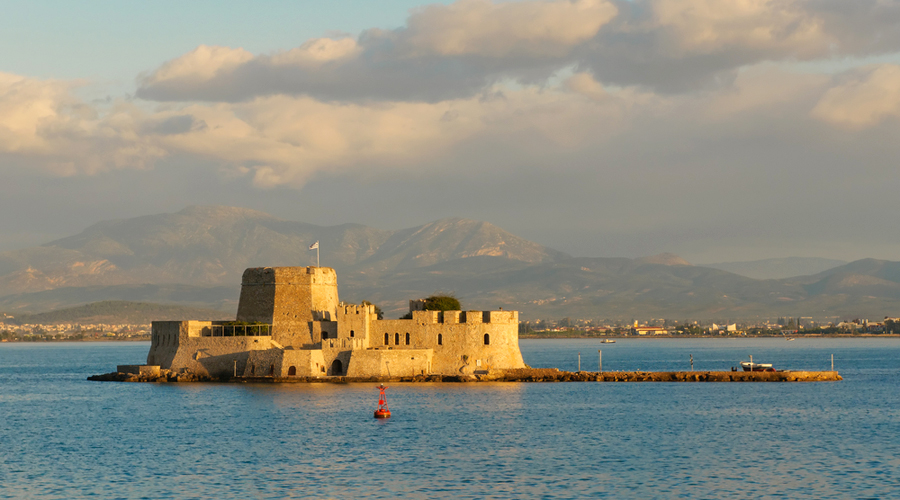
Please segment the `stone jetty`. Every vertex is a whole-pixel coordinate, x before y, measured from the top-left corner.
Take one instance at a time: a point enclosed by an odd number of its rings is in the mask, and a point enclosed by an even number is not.
[[[707,371],[652,372],[643,371],[571,372],[548,368],[535,369],[531,368],[501,370],[461,375],[421,375],[409,377],[350,377],[342,376],[320,377],[225,377],[216,378],[187,372],[177,372],[169,370],[140,370],[136,367],[121,365],[117,372],[88,377],[88,380],[130,382],[203,382],[248,383],[343,383],[366,382],[442,382],[450,383],[471,382],[822,382],[844,380],[837,371],[796,371],[784,370],[771,372]]]

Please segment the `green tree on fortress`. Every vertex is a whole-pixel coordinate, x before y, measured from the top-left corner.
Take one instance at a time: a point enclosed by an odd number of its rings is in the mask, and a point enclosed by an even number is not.
[[[424,299],[424,310],[429,311],[450,311],[463,310],[460,301],[451,294],[435,294]],[[412,312],[410,312],[400,318],[401,319],[412,319]]]
[[[434,311],[447,311],[462,310],[460,302],[458,299],[451,295],[433,295],[425,299],[425,310]]]

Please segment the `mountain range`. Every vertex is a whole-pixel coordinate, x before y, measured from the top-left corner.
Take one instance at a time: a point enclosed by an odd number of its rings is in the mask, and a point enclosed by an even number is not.
[[[821,270],[822,261],[795,259],[788,267],[812,266],[819,272],[775,279],[757,279],[726,270],[694,265],[670,253],[637,259],[574,257],[516,236],[489,223],[459,218],[444,219],[410,229],[388,231],[355,224],[323,226],[279,219],[257,211],[231,207],[189,207],[178,212],[96,223],[78,234],[35,247],[0,254],[0,312],[33,313],[109,300],[159,303],[234,312],[243,271],[246,267],[315,265],[315,253],[307,248],[318,240],[322,265],[337,269],[341,299],[350,302],[371,301],[382,307],[390,318],[405,313],[408,300],[439,292],[452,292],[469,308],[480,309],[502,308],[521,310],[523,319],[568,317],[621,319],[652,318],[732,320],[782,316],[826,318],[855,316],[877,318],[900,312],[900,262],[865,259]],[[756,269],[766,267],[757,260]]]
[[[849,263],[842,260],[808,257],[789,257],[785,258],[776,258],[739,262],[728,262],[699,264],[703,266],[727,271],[744,276],[757,279],[777,279],[816,274]]]

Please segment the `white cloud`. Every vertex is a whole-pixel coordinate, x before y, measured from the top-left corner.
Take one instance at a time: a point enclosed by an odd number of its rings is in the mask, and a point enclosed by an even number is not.
[[[801,58],[820,57],[826,55],[830,46],[839,44],[839,40],[825,32],[823,20],[808,8],[806,2],[778,0],[657,0],[649,4],[653,12],[651,30],[663,32],[666,39],[671,43],[662,48],[676,57],[732,51],[736,50],[775,55],[789,53]]]
[[[252,60],[254,56],[249,52],[241,48],[233,49],[228,47],[200,45],[196,49],[166,63],[149,75],[142,78],[142,84],[150,86],[172,86],[177,85],[198,88],[212,81],[217,77],[229,74],[242,65]]]
[[[46,140],[39,134],[47,124],[56,123],[63,119],[66,108],[76,106],[77,102],[68,94],[73,84],[54,81],[39,81],[12,74],[0,73],[0,149],[9,152],[38,150],[46,146]]]
[[[189,106],[179,111],[205,123],[203,128],[183,134],[168,135],[160,138],[160,143],[171,149],[242,166],[254,172],[254,183],[264,188],[282,184],[300,186],[315,172],[353,169],[361,165],[387,167],[401,167],[409,165],[428,155],[440,154],[445,149],[481,127],[477,109],[472,109],[453,120],[442,119],[456,104],[399,103],[376,105],[326,103],[303,97],[272,96],[245,103]]]
[[[272,65],[279,66],[288,66],[295,65],[299,67],[318,68],[324,64],[354,57],[360,54],[361,49],[357,42],[351,38],[334,39],[326,38],[310,39],[301,46],[282,53],[278,53],[268,58]]]
[[[581,94],[595,100],[605,99],[608,95],[601,84],[594,79],[589,73],[577,73],[565,80],[565,84],[568,89],[579,94]]]
[[[256,186],[267,188],[282,185],[301,187],[317,174],[423,171],[476,145],[489,156],[530,150],[533,155],[566,157],[588,151],[603,151],[612,140],[634,143],[646,141],[646,149],[689,148],[689,142],[671,143],[676,134],[695,133],[689,140],[704,143],[718,137],[739,138],[769,130],[775,122],[816,124],[815,118],[834,124],[873,125],[883,118],[900,113],[900,68],[888,64],[833,88],[827,76],[789,73],[772,65],[742,72],[731,87],[712,92],[677,95],[655,94],[636,87],[606,89],[588,73],[576,73],[557,87],[494,87],[479,95],[435,102],[327,102],[304,96],[273,95],[235,103],[186,103],[148,112],[122,101],[96,110],[71,96],[69,83],[40,81],[4,74],[0,85],[0,152],[65,176],[125,168],[146,168],[162,157],[179,155],[217,165],[229,176],[248,175]]]
[[[830,123],[857,129],[874,126],[889,118],[900,118],[900,66],[892,64],[883,64],[859,69],[845,76],[846,80],[831,88],[825,93],[812,111],[813,116]]]
[[[21,164],[59,175],[91,174],[116,168],[144,168],[166,153],[141,136],[137,127],[142,118],[140,112],[133,106],[118,101],[102,112],[76,98],[71,91],[80,83],[33,79],[15,75],[0,73],[0,155],[10,164]]]
[[[618,10],[607,0],[567,0],[494,3],[489,0],[461,0],[449,5],[433,4],[416,10],[409,18],[406,29],[397,33],[408,53],[418,56],[450,56],[473,55],[497,58],[513,55],[558,57],[567,55],[572,47],[593,37],[601,27],[612,19]]]

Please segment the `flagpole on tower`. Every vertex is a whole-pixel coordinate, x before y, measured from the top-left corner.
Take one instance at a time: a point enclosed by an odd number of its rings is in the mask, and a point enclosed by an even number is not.
[[[309,246],[309,250],[311,250],[315,249],[317,253],[317,266],[315,267],[319,267],[319,242],[317,239],[317,241]]]

